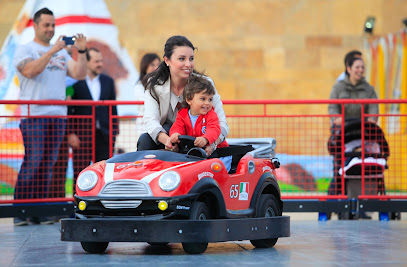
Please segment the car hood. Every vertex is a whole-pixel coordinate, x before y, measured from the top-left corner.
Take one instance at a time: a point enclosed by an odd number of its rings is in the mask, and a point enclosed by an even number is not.
[[[117,182],[126,180],[132,184],[130,180],[135,181],[139,181],[143,184],[147,185],[151,183],[156,184],[155,179],[160,177],[165,171],[173,170],[182,173],[182,169],[198,163],[197,161],[179,162],[170,162],[157,159],[143,159],[132,162],[123,162],[115,163],[107,161],[99,162],[86,168],[82,173],[86,171],[94,171],[98,176],[98,181],[95,187],[88,191],[84,192],[80,190],[76,191],[78,196],[95,196],[99,194],[103,188],[109,184],[112,184]],[[153,186],[153,192],[155,189],[156,185]]]
[[[154,160],[142,160],[133,162],[125,163],[106,163],[104,170],[103,178],[105,183],[111,182],[112,181],[125,179],[140,180],[150,183],[154,178],[159,177],[163,173],[169,170],[174,170],[182,167],[188,165],[195,163],[196,162],[169,162],[158,160],[152,159]]]

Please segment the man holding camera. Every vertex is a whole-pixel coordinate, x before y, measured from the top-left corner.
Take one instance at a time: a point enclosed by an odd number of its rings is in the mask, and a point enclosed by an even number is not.
[[[79,80],[86,78],[86,38],[81,34],[75,36],[74,46],[78,51],[78,58],[75,62],[65,50],[66,44],[61,35],[54,45],[49,44],[55,33],[55,19],[52,12],[48,8],[43,8],[35,13],[33,20],[35,35],[34,40],[17,48],[14,60],[20,85],[20,100],[66,100],[65,81],[66,75]],[[24,158],[15,187],[14,200],[48,198],[48,188],[52,175],[52,168],[56,160],[60,144],[65,133],[67,109],[65,105],[21,105],[21,116],[20,129],[23,137],[25,152]],[[38,218],[30,218],[33,223],[49,224],[54,221],[47,217]],[[20,217],[14,219],[15,225],[26,225],[28,218]]]

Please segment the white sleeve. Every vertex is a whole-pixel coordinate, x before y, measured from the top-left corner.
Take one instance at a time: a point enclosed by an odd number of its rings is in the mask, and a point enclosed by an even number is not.
[[[151,95],[149,91],[150,90],[146,90],[144,94],[144,109],[143,124],[145,129],[152,139],[158,144],[158,142],[157,138],[159,133],[162,132],[166,132],[165,130],[160,123],[160,107],[158,103]]]
[[[227,136],[229,132],[229,126],[228,126],[224,110],[223,109],[223,104],[221,100],[220,96],[217,92],[216,88],[212,79],[208,77],[207,77],[214,87],[215,91],[215,94],[213,98],[213,106],[216,113],[219,119],[219,121],[221,129],[221,133],[220,137],[221,141],[224,141]]]
[[[18,47],[17,46],[16,52],[14,56],[14,61],[13,63],[16,68],[19,63],[25,59],[30,58],[31,58],[34,60],[35,60],[34,56],[31,51],[32,51],[27,45],[23,45]],[[18,69],[17,70],[18,72]]]

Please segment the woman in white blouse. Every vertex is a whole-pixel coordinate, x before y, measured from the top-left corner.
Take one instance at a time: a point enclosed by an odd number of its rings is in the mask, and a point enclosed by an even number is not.
[[[137,145],[137,150],[164,149],[170,150],[174,148],[170,141],[168,134],[170,128],[175,119],[180,106],[183,100],[183,90],[188,81],[189,76],[197,73],[194,69],[194,52],[195,48],[191,42],[184,36],[172,36],[167,41],[164,48],[164,60],[155,71],[145,76],[143,82],[146,87],[145,95],[143,123],[146,133],[142,134],[139,139]],[[227,136],[229,129],[221,100],[217,91],[213,99],[213,106],[219,118],[221,133],[215,144],[221,143]],[[214,83],[208,76],[207,79]]]

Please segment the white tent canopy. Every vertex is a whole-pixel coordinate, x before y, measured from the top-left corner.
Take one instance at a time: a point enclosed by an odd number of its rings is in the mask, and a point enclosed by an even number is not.
[[[115,79],[117,94],[117,100],[139,100],[143,99],[143,92],[135,92],[134,87],[139,75],[126,49],[122,48],[119,42],[117,27],[113,24],[110,13],[104,1],[100,0],[85,1],[81,0],[27,0],[20,13],[2,48],[0,55],[0,93],[0,99],[7,100],[18,99],[19,88],[17,79],[15,77],[15,70],[12,63],[16,47],[20,44],[24,44],[33,40],[34,34],[32,19],[35,12],[44,7],[49,8],[54,14],[56,21],[56,28],[55,35],[51,42],[52,43],[61,35],[71,36],[79,33],[83,33],[87,37],[87,41],[93,46],[100,48],[104,58],[110,60],[105,66],[105,72]],[[139,110],[133,106],[118,106],[119,115],[137,115]],[[4,115],[11,115],[16,111],[4,110],[0,110],[0,113]]]

